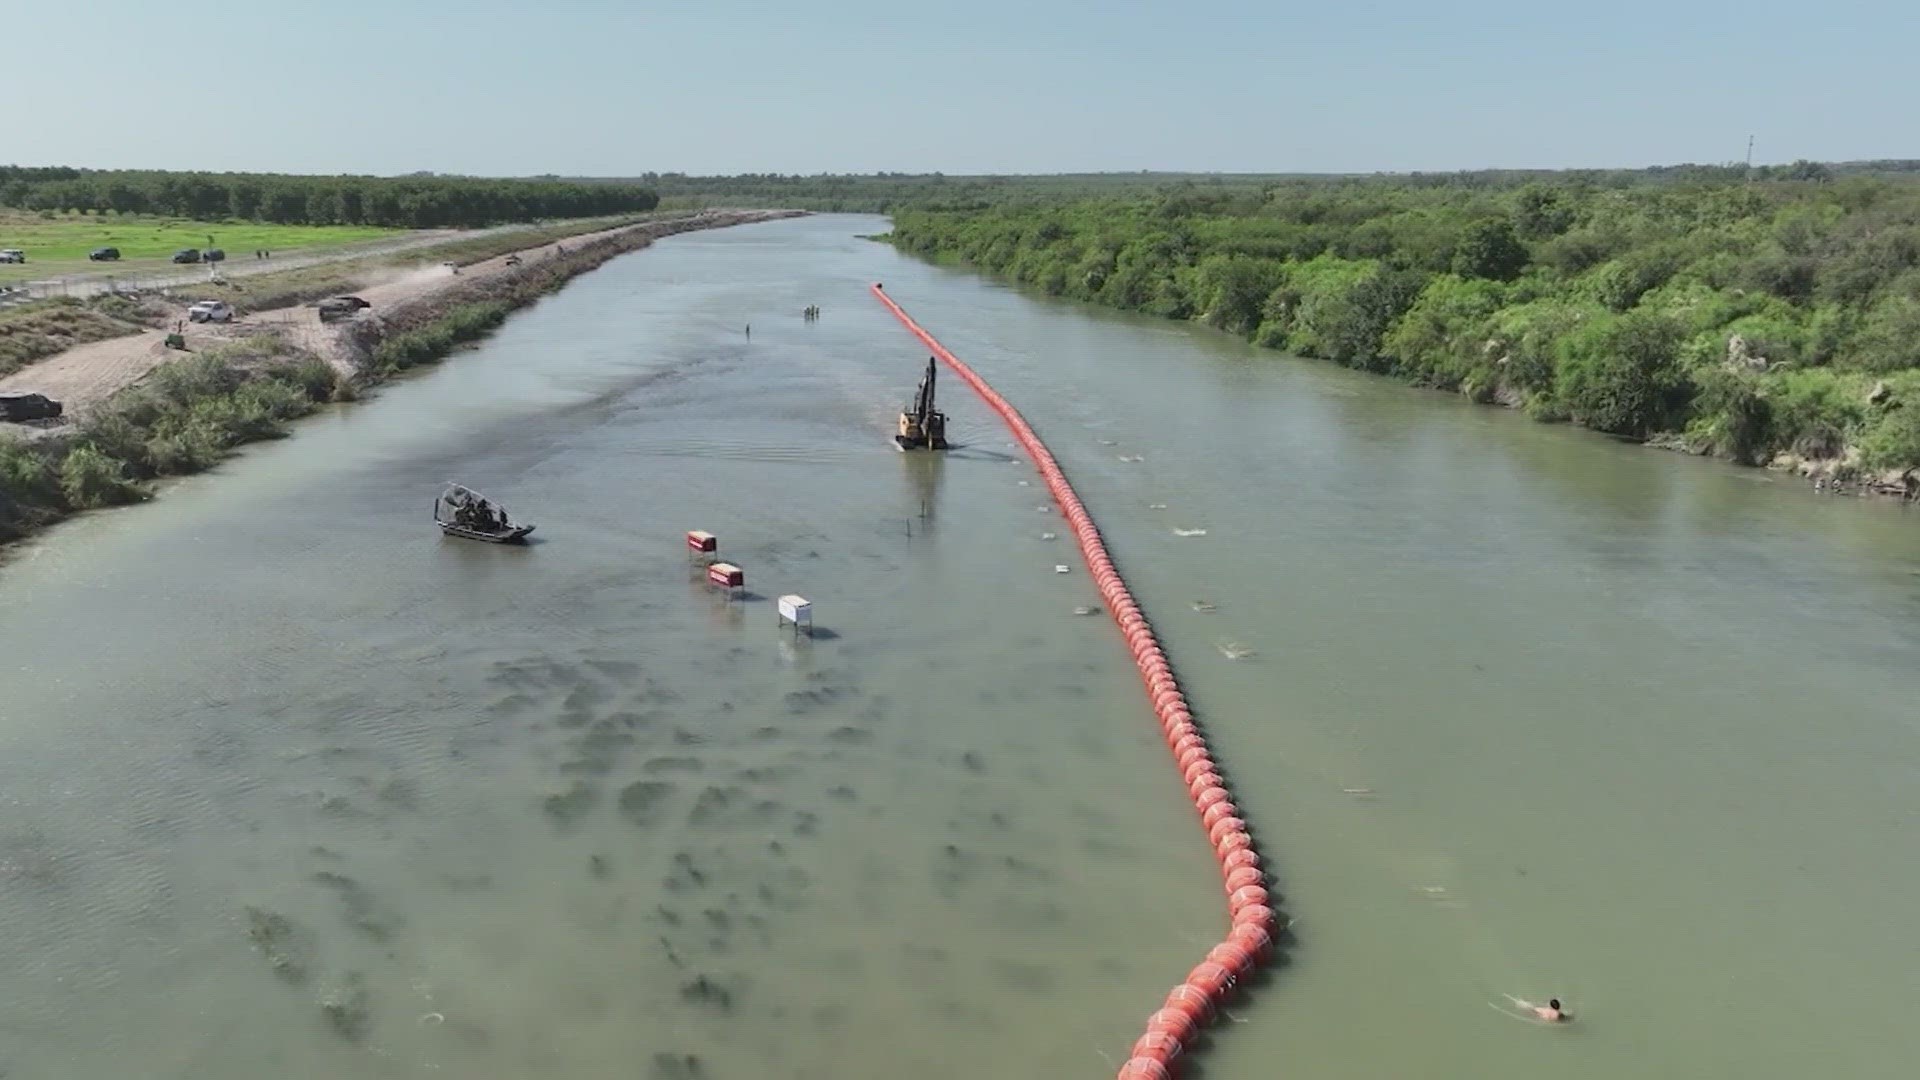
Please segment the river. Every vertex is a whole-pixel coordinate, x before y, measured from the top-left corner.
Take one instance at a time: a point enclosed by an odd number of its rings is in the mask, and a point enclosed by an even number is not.
[[[1071,475],[1164,639],[1273,864],[1297,940],[1196,1059],[1206,1077],[1903,1077],[1920,1044],[1902,1016],[1917,959],[1907,919],[1920,879],[1920,756],[1911,677],[1920,637],[1920,531],[1900,507],[1825,499],[1764,474],[1638,449],[1171,325],[1038,300],[857,238],[884,220],[829,215],[669,238],[575,282],[472,351],[170,489],[153,504],[72,521],[0,566],[0,941],[0,1074],[14,1080],[288,1077],[1109,1077],[1153,1008],[1223,931],[1214,865],[1112,624],[1074,611],[1098,602],[1036,480],[984,406],[945,380],[953,453],[896,453],[885,437],[926,356],[863,290],[874,279],[1025,411]],[[446,479],[488,491],[540,529],[526,550],[440,539],[426,517]],[[728,603],[694,579],[681,540],[687,528],[714,530],[751,592]],[[1504,1014],[1502,995],[1566,997],[1579,1022],[1549,1029]],[[794,591],[815,601],[816,636],[777,627],[772,597]]]

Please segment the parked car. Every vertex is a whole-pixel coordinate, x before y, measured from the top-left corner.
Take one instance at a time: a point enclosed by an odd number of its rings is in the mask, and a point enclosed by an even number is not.
[[[0,249],[0,263],[23,264],[27,262],[27,258],[25,252],[19,249]]]
[[[117,261],[122,257],[119,249],[112,247],[102,247],[90,252],[88,258],[92,261]]]
[[[201,261],[201,253],[196,249],[189,248],[177,251],[172,257],[171,261],[176,264],[193,264]]]
[[[19,422],[56,419],[63,414],[63,403],[38,393],[17,393],[0,393],[0,421]]]
[[[320,321],[328,322],[351,317],[360,311],[371,306],[369,302],[357,296],[341,296],[323,300],[317,305]]]
[[[223,249],[208,249],[202,256],[202,260],[206,262],[215,262],[224,261],[226,256]]]
[[[192,305],[188,310],[188,317],[191,322],[213,322],[226,323],[233,318],[233,310],[226,302],[217,300],[202,300]]]

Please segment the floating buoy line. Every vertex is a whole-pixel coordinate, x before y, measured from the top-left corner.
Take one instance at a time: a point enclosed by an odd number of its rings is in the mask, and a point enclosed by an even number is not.
[[[1162,1007],[1149,1016],[1144,1033],[1119,1071],[1119,1080],[1163,1080],[1173,1075],[1174,1063],[1215,1014],[1231,990],[1270,955],[1279,926],[1257,848],[1149,623],[1115,567],[1091,517],[1043,441],[1005,398],[921,327],[876,283],[870,291],[891,313],[999,415],[1036,466],[1067,521],[1110,614],[1127,641],[1167,742],[1220,866],[1230,923],[1229,932],[1167,997]]]

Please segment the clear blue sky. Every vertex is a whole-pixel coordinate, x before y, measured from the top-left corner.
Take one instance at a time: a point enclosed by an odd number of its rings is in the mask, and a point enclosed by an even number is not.
[[[1920,156],[1920,5],[1911,0],[1700,2],[1505,0],[1460,3],[1350,2],[985,0],[950,5],[917,0],[702,0],[670,5],[643,0],[240,0],[0,0],[6,102],[0,109],[0,163],[388,174],[421,169],[494,175],[783,172],[1340,171],[1632,165],[1740,160],[1753,133],[1756,161]]]

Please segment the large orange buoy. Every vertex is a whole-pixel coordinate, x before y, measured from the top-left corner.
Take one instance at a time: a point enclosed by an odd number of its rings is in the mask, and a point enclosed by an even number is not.
[[[1183,1049],[1183,1042],[1165,1033],[1149,1031],[1138,1039],[1134,1045],[1131,1056],[1135,1059],[1150,1058],[1169,1065],[1178,1058]]]
[[[1205,747],[1199,747],[1181,753],[1176,757],[1183,771],[1193,763],[1199,761],[1205,761],[1211,764],[1213,759],[1209,750]]]
[[[1204,960],[1191,971],[1186,980],[1186,985],[1193,986],[1208,994],[1209,998],[1217,1002],[1227,988],[1233,985],[1236,980],[1234,973],[1224,965],[1212,960]]]
[[[1127,1061],[1122,1067],[1118,1075],[1119,1080],[1170,1080],[1172,1075],[1168,1066],[1162,1062],[1151,1058],[1135,1058]]]
[[[1239,889],[1254,885],[1264,885],[1265,875],[1256,868],[1243,866],[1226,871],[1224,877],[1224,884],[1230,896]]]
[[[1260,865],[1260,859],[1256,852],[1250,849],[1237,852],[1221,860],[1222,872],[1230,872],[1241,867],[1250,867],[1258,869]]]
[[[1242,834],[1246,832],[1246,823],[1238,817],[1226,817],[1218,820],[1209,829],[1209,839],[1217,845],[1228,836],[1236,834]]]
[[[1229,801],[1211,805],[1202,812],[1202,825],[1209,830],[1210,835],[1215,824],[1222,819],[1239,817],[1236,805]]]
[[[1211,756],[1201,756],[1182,766],[1182,780],[1191,785],[1197,777],[1203,774],[1214,772],[1214,764]]]
[[[1220,964],[1232,972],[1236,979],[1245,975],[1254,969],[1258,962],[1258,955],[1245,944],[1230,939],[1215,946],[1207,955],[1207,959]]]
[[[1229,911],[1235,913],[1246,907],[1258,905],[1264,906],[1268,903],[1269,897],[1268,891],[1261,885],[1249,885],[1233,891],[1229,897]]]
[[[1146,1028],[1147,1032],[1158,1032],[1170,1036],[1183,1044],[1187,1043],[1198,1030],[1196,1019],[1189,1013],[1173,1009],[1163,1008],[1150,1015]]]
[[[1214,1011],[1214,998],[1185,983],[1176,986],[1169,994],[1164,1008],[1185,1011],[1199,1022],[1210,1020]]]
[[[1264,959],[1271,949],[1272,937],[1268,930],[1261,926],[1249,923],[1235,924],[1227,941],[1244,945],[1258,959]]]
[[[1260,858],[1186,698],[1149,623],[1118,572],[1092,518],[1041,439],[1011,404],[920,326],[875,283],[871,292],[885,307],[1000,416],[1033,463],[1070,526],[1093,581],[1135,659],[1148,698],[1220,864],[1229,900],[1230,932],[1167,998],[1164,1006],[1149,1018],[1147,1029],[1119,1071],[1119,1080],[1172,1080],[1171,1064],[1214,1011],[1222,994],[1270,953],[1278,917],[1270,907]]]
[[[1270,933],[1277,924],[1277,915],[1270,907],[1263,905],[1248,905],[1231,914],[1235,925],[1248,925],[1255,926]]]
[[[1234,850],[1244,849],[1253,847],[1250,835],[1243,831],[1237,831],[1223,835],[1215,844],[1216,853],[1218,857],[1223,858]]]

